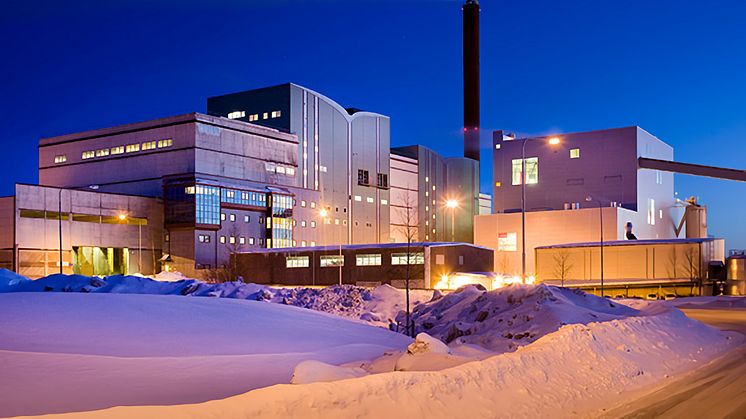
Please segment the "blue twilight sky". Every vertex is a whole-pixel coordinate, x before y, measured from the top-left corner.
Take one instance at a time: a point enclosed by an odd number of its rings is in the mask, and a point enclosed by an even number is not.
[[[197,1],[62,1],[5,2],[0,17],[0,167],[0,195],[12,194],[14,182],[36,183],[38,138],[195,111],[205,111],[208,96],[292,81],[321,92],[348,107],[358,107],[392,116],[392,145],[422,143],[450,156],[462,153],[461,131],[462,119],[461,22],[460,1],[275,0],[195,2]],[[741,1],[482,1],[482,133],[501,128],[523,134],[578,131],[632,125],[641,126],[674,147],[676,160],[746,169],[746,3]],[[746,184],[676,175],[676,190],[681,198],[696,194],[709,208],[709,233],[727,238],[726,248],[746,248]],[[486,191],[490,184],[487,172],[481,184]]]

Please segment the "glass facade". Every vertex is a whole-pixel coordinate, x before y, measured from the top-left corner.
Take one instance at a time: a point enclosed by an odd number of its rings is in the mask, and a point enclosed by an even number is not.
[[[424,252],[409,252],[409,265],[419,265],[424,264]],[[393,253],[391,256],[391,265],[407,265],[407,253]]]
[[[526,184],[538,184],[538,157],[525,158],[526,178]],[[512,159],[512,185],[521,185],[522,169],[521,159]]]
[[[195,196],[195,219],[197,224],[209,224],[220,225],[220,189],[214,186],[200,185],[196,185],[193,189]]]
[[[242,205],[262,207],[266,207],[266,194],[262,192],[254,192],[228,188],[223,188],[221,192],[221,201],[227,203]]]
[[[269,202],[270,214],[268,218],[267,227],[270,233],[268,236],[272,240],[268,240],[267,248],[283,248],[292,246],[293,238],[293,221],[292,217],[293,213],[293,197],[289,195],[275,194],[268,195]]]

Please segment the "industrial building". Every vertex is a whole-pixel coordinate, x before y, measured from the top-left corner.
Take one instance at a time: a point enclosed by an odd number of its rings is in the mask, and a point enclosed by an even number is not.
[[[326,245],[406,242],[406,232],[418,231],[411,241],[472,240],[473,215],[478,212],[478,164],[467,158],[444,158],[431,150],[417,146],[390,149],[389,118],[381,114],[346,109],[325,96],[292,83],[283,85],[208,98],[208,114],[193,113],[42,139],[39,143],[39,178],[43,193],[32,191],[34,187],[18,185],[15,197],[2,198],[8,219],[17,220],[2,231],[1,263],[33,278],[61,268],[63,272],[102,274],[113,272],[151,273],[170,268],[191,276],[209,276],[226,267],[231,254],[256,250]],[[140,249],[138,255],[147,252],[121,235],[121,229],[102,228],[86,237],[77,214],[95,215],[88,210],[80,212],[69,204],[69,195],[85,191],[88,200],[111,201],[110,196],[129,197],[150,210],[124,211],[128,206],[105,206],[97,213],[101,221],[123,212],[148,226],[148,254],[140,264],[108,268],[84,269],[75,255],[78,248]],[[41,210],[48,225],[61,224],[62,234],[48,226],[45,240],[26,245],[28,210]],[[45,254],[45,269],[30,269],[28,248]],[[445,208],[446,200],[458,196],[459,207]],[[408,223],[401,223],[402,210],[413,214]],[[51,187],[60,193],[48,192],[44,187]],[[456,213],[458,222],[450,222]],[[65,234],[69,230],[82,234]]]
[[[363,286],[374,286],[386,284],[401,288],[405,287],[408,276],[411,288],[433,288],[443,277],[462,272],[487,272],[492,266],[493,250],[464,243],[413,242],[408,244],[400,243],[309,247],[301,248],[271,249],[260,251],[234,254],[232,262],[236,273],[246,281],[265,284],[317,286],[343,284]]]

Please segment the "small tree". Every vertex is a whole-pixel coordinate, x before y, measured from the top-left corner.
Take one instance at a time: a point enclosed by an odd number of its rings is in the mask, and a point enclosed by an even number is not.
[[[411,195],[409,190],[401,196],[400,208],[398,208],[398,214],[402,223],[399,227],[406,240],[406,250],[407,262],[405,266],[406,312],[406,334],[411,337],[414,337],[414,328],[411,320],[410,301],[410,281],[412,274],[412,267],[415,261],[416,253],[416,247],[411,245],[417,240],[418,230],[417,201]]]
[[[555,267],[554,272],[555,276],[561,280],[561,286],[564,287],[564,282],[569,276],[570,271],[574,268],[570,260],[570,253],[565,249],[563,249],[556,254],[555,254],[553,258],[555,263]]]

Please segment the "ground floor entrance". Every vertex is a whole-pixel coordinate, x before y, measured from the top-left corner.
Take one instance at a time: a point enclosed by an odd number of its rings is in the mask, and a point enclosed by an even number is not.
[[[73,247],[73,272],[77,274],[90,276],[95,275],[99,275],[104,276],[120,274],[126,275],[128,273],[129,253],[128,248],[97,247],[82,246],[77,247]]]

